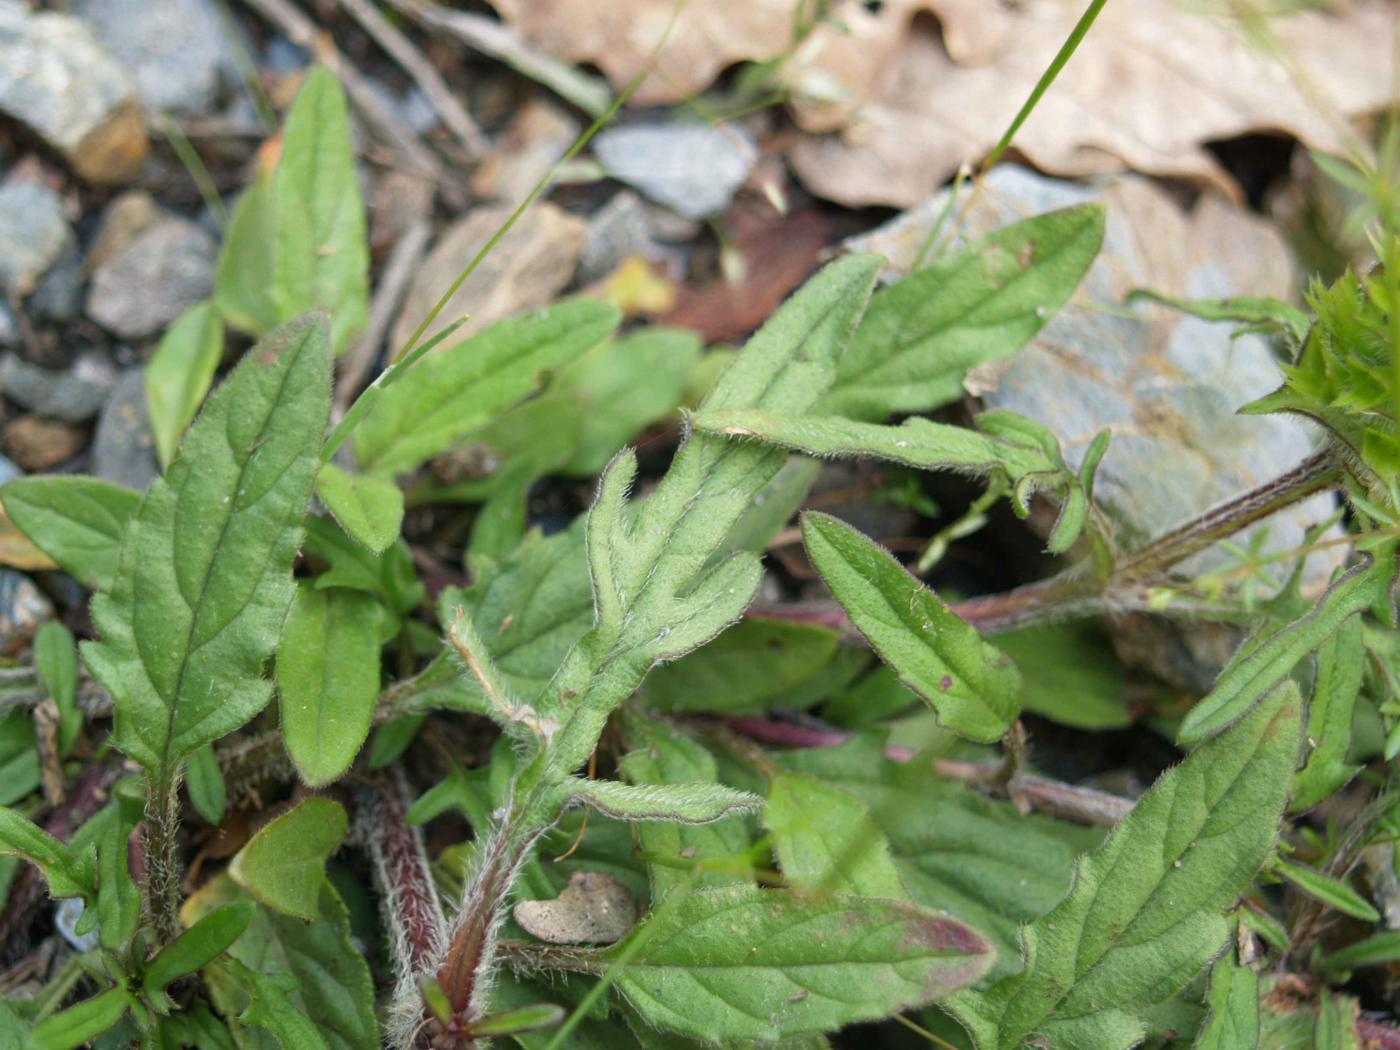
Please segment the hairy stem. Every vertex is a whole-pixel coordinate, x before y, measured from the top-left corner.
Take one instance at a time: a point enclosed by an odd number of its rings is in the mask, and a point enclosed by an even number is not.
[[[177,849],[177,837],[179,824],[178,774],[158,780],[149,777],[144,826],[145,869],[143,895],[148,919],[154,927],[160,945],[168,944],[179,935],[180,877]]]

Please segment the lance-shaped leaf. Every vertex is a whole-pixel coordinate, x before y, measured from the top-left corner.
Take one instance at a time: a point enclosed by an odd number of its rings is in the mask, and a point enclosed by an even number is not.
[[[611,817],[632,821],[669,821],[688,824],[707,824],[733,813],[752,811],[762,805],[762,799],[749,793],[714,783],[630,785],[610,780],[586,780],[570,778],[561,789],[568,801],[584,803]]]
[[[652,664],[676,658],[713,637],[742,613],[758,587],[761,571],[758,556],[743,551],[711,565],[731,526],[787,459],[783,452],[694,434],[677,453],[664,479],[640,506],[630,506],[626,497],[637,470],[635,456],[625,451],[609,466],[588,519],[587,544],[596,610],[594,629],[576,646],[534,706],[563,727],[543,766],[527,773],[526,780],[551,779],[576,769],[593,749],[608,714],[634,690]],[[773,316],[728,367],[703,405],[710,410],[751,408],[798,413],[812,404],[829,386],[840,355],[864,307],[880,262],[873,256],[852,256],[827,266]]]
[[[213,303],[205,302],[186,310],[169,328],[146,366],[144,380],[152,433],[160,463],[167,467],[173,458],[182,433],[196,414],[211,385],[224,348],[224,324]]]
[[[876,295],[841,364],[836,383],[821,403],[822,411],[863,419],[879,419],[894,412],[923,412],[960,398],[965,374],[974,366],[1013,355],[1035,336],[1070,296],[1099,252],[1106,215],[1101,205],[1086,204],[1051,212],[1004,227],[974,245],[944,254],[933,263]]]
[[[280,160],[270,189],[275,231],[275,262],[272,298],[279,321],[318,307],[331,312],[331,344],[337,355],[347,349],[351,338],[363,327],[367,316],[369,263],[364,216],[345,95],[335,74],[320,65],[308,74],[284,123]]]
[[[1373,562],[1370,555],[1335,581],[1305,616],[1254,645],[1248,643],[1221,673],[1210,692],[1188,712],[1178,732],[1179,743],[1190,747],[1224,728],[1241,715],[1258,696],[1278,682],[1311,652],[1319,647],[1350,618],[1368,608],[1388,603],[1390,587],[1396,569],[1391,556]]]
[[[47,475],[18,478],[0,488],[5,514],[41,550],[88,588],[107,589],[116,573],[121,543],[126,524],[142,500],[139,493],[94,477]]]
[[[1233,951],[1229,951],[1216,962],[1212,970],[1207,1000],[1210,1012],[1193,1045],[1198,1050],[1253,1050],[1259,1043],[1259,1014],[1258,975],[1252,969],[1237,962]]]
[[[55,897],[77,897],[89,895],[94,888],[94,864],[91,855],[78,853],[14,811],[0,807],[0,854],[23,857],[39,867],[49,885],[50,894]]]
[[[364,592],[341,588],[321,589],[301,584],[287,619],[277,657],[276,670],[283,741],[301,777],[314,787],[337,780],[351,764],[367,737],[380,684],[380,604]]]
[[[812,563],[854,624],[905,685],[931,704],[943,726],[976,740],[990,743],[1003,735],[1019,711],[1020,676],[1008,658],[981,639],[976,630],[957,616],[930,590],[908,573],[889,553],[852,528],[825,514],[807,513],[802,520],[803,540]]]
[[[282,326],[249,351],[234,373],[211,397],[188,433],[167,476],[154,481],[128,528],[112,590],[93,599],[92,614],[102,639],[82,646],[86,665],[114,697],[117,746],[148,770],[159,785],[170,781],[184,756],[244,724],[266,705],[271,689],[260,670],[274,647],[295,587],[290,570],[299,545],[329,409],[329,358],[325,317],[314,313]]]
[[[980,1050],[1016,1050],[1028,1040],[1089,1050],[1127,1050],[1144,1034],[1141,1010],[1172,995],[1214,957],[1228,938],[1231,925],[1224,914],[1248,886],[1273,846],[1298,750],[1300,694],[1290,681],[1264,697],[1238,722],[1163,775],[1119,823],[1101,848],[1079,860],[1073,891],[1057,907],[1024,930],[1025,962],[1023,972],[1002,980],[985,992],[963,992],[945,1004],[966,1026]]]
[[[235,856],[229,868],[229,874],[260,901],[275,910],[310,921],[316,917],[327,857],[339,846],[347,831],[347,815],[338,803],[313,795],[262,827]]]
[[[1316,682],[1309,709],[1305,736],[1311,750],[1304,766],[1295,777],[1289,811],[1302,812],[1322,802],[1345,784],[1361,767],[1347,761],[1352,735],[1353,713],[1361,685],[1365,660],[1361,617],[1348,618],[1318,649]]]
[[[763,816],[783,873],[790,885],[808,890],[874,898],[909,899],[893,860],[885,834],[874,824],[867,806],[857,797],[819,779],[794,772],[772,775]]]
[[[749,887],[723,887],[670,898],[625,941],[601,954],[604,961],[626,958],[617,968],[616,984],[642,1017],[652,1024],[705,1039],[774,1039],[833,1030],[848,1024],[877,1019],[938,1000],[976,980],[990,966],[995,954],[979,934],[952,918],[899,902],[846,897],[813,897]]]
[[[196,972],[227,950],[245,930],[257,910],[253,901],[241,900],[219,907],[207,913],[164,948],[147,964],[142,977],[142,986],[148,995],[155,995],[179,977]]]
[[[136,1003],[125,987],[115,986],[104,991],[40,1022],[29,1036],[29,1046],[34,1050],[70,1050],[89,1045],[93,1039],[115,1026]]]
[[[127,818],[120,809],[108,820],[97,847],[96,869],[97,879],[96,909],[101,946],[111,951],[118,951],[125,947],[135,932],[140,918],[140,891],[128,871],[128,837],[137,820]]]
[[[464,341],[430,352],[399,379],[383,388],[372,410],[356,428],[353,439],[358,462],[365,472],[391,475],[411,470],[535,390],[544,371],[565,365],[608,336],[620,319],[617,309],[599,302],[582,300],[565,303],[493,325]]]

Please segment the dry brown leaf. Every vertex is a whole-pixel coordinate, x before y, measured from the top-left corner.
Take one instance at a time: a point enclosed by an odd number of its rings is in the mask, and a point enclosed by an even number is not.
[[[562,944],[610,944],[622,939],[636,923],[636,909],[630,891],[607,873],[575,871],[556,900],[524,900],[515,905],[513,915],[518,924],[529,933],[549,943]]]
[[[1201,143],[1256,131],[1283,132],[1324,151],[1341,148],[1345,117],[1374,111],[1388,101],[1395,8],[1388,3],[1359,0],[1337,13],[1305,12],[1266,23],[1277,42],[1276,58],[1247,42],[1239,25],[1227,19],[1188,11],[1168,0],[1114,0],[1016,138],[1015,147],[1039,168],[1066,176],[1130,170],[1233,187]],[[796,143],[789,156],[811,190],[847,205],[915,205],[964,164],[988,153],[1065,39],[1084,6],[1077,0],[1030,0],[1008,16],[1006,6],[957,0],[934,3],[889,0],[877,14],[848,20],[848,35],[825,29],[811,35],[788,65],[798,119],[810,130],[842,130]],[[919,9],[935,8],[943,23],[912,17]]]

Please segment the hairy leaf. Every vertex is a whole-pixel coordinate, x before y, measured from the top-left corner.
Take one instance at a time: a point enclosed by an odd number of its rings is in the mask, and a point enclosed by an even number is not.
[[[308,73],[284,124],[280,159],[272,181],[271,202],[275,217],[275,278],[271,294],[278,320],[286,320],[316,307],[331,312],[330,342],[336,355],[344,352],[367,319],[369,281],[365,222],[345,97],[335,73],[319,65]]]
[[[75,476],[47,475],[18,478],[0,488],[5,513],[35,545],[86,587],[97,589],[108,589],[116,572],[125,527],[141,502],[140,494],[101,479]]]
[[[814,777],[781,772],[771,778],[763,817],[784,875],[794,888],[854,896],[907,900],[908,895],[896,869],[884,833],[875,825],[865,804],[853,795]]]
[[[1291,812],[1302,812],[1322,802],[1345,784],[1361,767],[1347,761],[1352,735],[1353,713],[1361,685],[1365,658],[1361,617],[1349,617],[1318,649],[1316,682],[1308,714],[1305,737],[1311,749],[1305,765],[1295,776],[1290,807]]]
[[[211,825],[217,827],[223,818],[227,803],[227,788],[220,765],[211,744],[206,744],[189,754],[185,766],[185,785],[191,801],[199,815]]]
[[[1073,890],[1059,906],[1024,930],[1026,968],[983,992],[964,992],[949,1001],[949,1009],[965,1024],[980,1050],[1014,1050],[1029,1038],[1092,1050],[1127,1050],[1144,1031],[1139,1011],[1173,993],[1218,953],[1231,928],[1224,914],[1250,882],[1273,845],[1298,749],[1299,696],[1296,687],[1287,682],[1263,698],[1230,729],[1207,742],[1182,763],[1164,774],[1117,826],[1101,848],[1080,860]]]
[[[942,255],[932,265],[877,293],[843,360],[835,384],[821,402],[821,411],[855,418],[878,420],[892,413],[926,411],[960,398],[965,374],[976,365],[1010,356],[1030,341],[1069,298],[1099,252],[1106,216],[1101,204],[1086,204],[1051,212],[1006,226],[974,245]]]
[[[1211,1012],[1193,1044],[1196,1050],[1253,1050],[1259,1042],[1259,998],[1258,977],[1254,970],[1236,963],[1234,952],[1230,951],[1216,962],[1212,970],[1207,1001]]]
[[[283,974],[268,976],[235,964],[232,968],[248,991],[251,1001],[239,1016],[241,1023],[258,1026],[270,1033],[282,1050],[329,1050],[329,1045],[316,1023],[297,1008],[293,995],[300,988],[296,978]]]
[[[94,865],[92,856],[78,853],[14,811],[0,807],[0,854],[18,856],[28,860],[39,867],[49,885],[50,895],[56,897],[76,897],[90,895],[95,885]]]
[[[349,535],[375,553],[383,553],[398,537],[404,513],[404,494],[392,480],[373,475],[349,473],[332,463],[326,463],[321,468],[317,481],[317,493],[329,512]]]
[[[235,856],[229,868],[229,875],[263,904],[277,911],[309,921],[316,919],[327,858],[341,843],[347,830],[347,818],[344,808],[329,799],[313,796],[303,799],[292,809],[264,825]]]
[[[358,463],[367,472],[389,475],[412,470],[537,388],[542,372],[565,365],[608,336],[620,319],[615,308],[595,301],[577,300],[497,323],[466,340],[431,352],[393,384],[385,387],[376,404],[353,434]]]
[[[40,1022],[31,1033],[29,1045],[34,1050],[71,1050],[88,1045],[93,1039],[117,1025],[131,1007],[137,1004],[125,987],[115,986],[102,992]]]
[[[898,564],[891,555],[850,527],[826,515],[808,512],[802,519],[803,538],[812,563],[853,622],[903,683],[932,705],[942,725],[978,741],[991,742],[1003,735],[1019,711],[1020,678],[1012,663]]]
[[[194,417],[210,388],[224,348],[224,325],[213,303],[205,302],[186,310],[168,329],[146,366],[144,380],[152,434],[160,464],[167,467],[173,458],[182,433]]]
[[[806,897],[779,890],[726,886],[668,898],[670,903],[647,919],[626,941],[601,954],[606,961],[622,954],[635,938],[643,942],[617,970],[616,984],[644,1019],[655,1025],[707,1039],[773,1039],[834,1029],[854,1022],[876,1019],[942,998],[974,981],[991,964],[995,953],[977,933],[953,919],[908,904],[851,897]]]
[[[256,338],[271,330],[278,322],[277,307],[273,300],[273,279],[275,272],[277,243],[273,180],[269,173],[259,170],[254,173],[254,180],[239,198],[232,211],[217,265],[214,284],[214,300],[222,317],[232,327]]]
[[[101,946],[111,951],[119,951],[129,942],[138,925],[141,905],[140,892],[128,871],[128,837],[136,821],[124,819],[119,812],[111,817],[97,847],[96,868],[97,886],[96,909]]]
[[[207,913],[164,948],[146,965],[141,983],[147,994],[157,993],[179,977],[197,972],[228,949],[247,927],[256,911],[256,906],[252,901],[242,900],[218,907]]]
[[[1352,617],[1365,609],[1389,602],[1389,589],[1396,570],[1393,563],[1373,562],[1368,558],[1338,578],[1305,616],[1252,646],[1247,645],[1218,677],[1211,691],[1188,712],[1177,734],[1182,745],[1191,746],[1220,731],[1241,715],[1259,695],[1273,686]]]
[[[154,481],[128,529],[112,590],[93,599],[91,615],[103,638],[82,646],[86,665],[114,697],[116,745],[148,770],[158,784],[169,783],[184,756],[247,722],[269,701],[270,685],[261,675],[262,664],[273,648],[294,590],[290,569],[301,539],[301,523],[310,497],[329,408],[329,361],[324,317],[313,315],[285,324],[251,350],[192,425],[167,476]]]
[[[615,819],[634,821],[662,820],[690,824],[707,824],[733,813],[756,810],[763,802],[756,796],[715,783],[698,783],[631,785],[609,780],[584,780],[572,778],[562,787],[568,799],[580,801]]]
[[[1091,730],[1117,729],[1131,725],[1133,718],[1127,704],[1127,685],[1123,669],[1107,639],[1090,625],[1079,623],[1052,623],[996,635],[996,646],[1015,662],[1023,682],[1021,697],[1023,709],[1064,725]]]
[[[380,684],[380,604],[363,592],[341,588],[321,589],[300,584],[285,626],[276,661],[276,675],[283,742],[302,779],[314,787],[334,782],[348,769],[368,735]]]
[[[1274,862],[1272,871],[1308,895],[1347,915],[1368,923],[1380,922],[1381,915],[1374,906],[1345,882],[1306,866],[1279,859]]]

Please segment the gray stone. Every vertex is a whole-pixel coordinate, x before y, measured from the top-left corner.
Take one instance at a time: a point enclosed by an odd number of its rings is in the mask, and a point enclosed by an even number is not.
[[[578,278],[581,283],[588,284],[608,276],[629,256],[649,256],[655,247],[651,237],[646,205],[634,192],[623,190],[615,195],[589,219],[586,239],[579,261]]]
[[[40,276],[58,261],[65,248],[74,242],[74,236],[65,216],[61,198],[47,187],[37,182],[23,181],[0,186],[0,287],[16,287],[22,295],[31,292]]]
[[[54,618],[53,604],[28,576],[11,569],[0,569],[0,652],[11,656],[28,644],[41,624]]]
[[[78,898],[64,898],[57,901],[54,906],[54,924],[62,937],[76,952],[91,952],[100,944],[100,931],[95,927],[80,935],[75,931],[85,911],[84,902]]]
[[[111,53],[132,73],[138,95],[148,109],[204,116],[214,110],[224,83],[233,69],[226,28],[210,0],[70,0],[70,11],[93,27]]]
[[[18,344],[18,327],[13,313],[6,304],[0,302],[0,348],[12,348]]]
[[[113,58],[86,24],[68,15],[54,12],[33,12],[28,5],[14,0],[0,0],[0,110],[19,120],[65,157],[81,177],[100,183],[120,182],[138,173],[150,145],[133,85],[125,69]]]
[[[38,281],[28,303],[29,314],[34,320],[62,325],[70,323],[80,316],[83,296],[84,266],[81,253],[75,241],[70,241],[64,248],[59,258]]]
[[[23,475],[23,471],[15,464],[5,456],[0,455],[0,486]]]
[[[95,270],[86,303],[87,316],[119,336],[132,339],[146,338],[160,332],[186,309],[206,298],[212,289],[216,249],[213,240],[194,223],[175,217],[166,217],[149,226]]]
[[[126,370],[118,380],[100,416],[93,443],[93,469],[97,476],[142,492],[159,473],[148,413],[144,384],[144,367]]]
[[[0,358],[0,390],[7,397],[40,416],[75,423],[83,422],[97,415],[118,380],[116,370],[105,354],[90,352],[80,356],[69,369],[60,372],[42,368],[12,355]]]
[[[610,176],[629,185],[686,218],[696,220],[725,209],[748,176],[759,156],[750,132],[738,125],[664,124],[635,124],[602,131],[593,142],[593,154]]]

